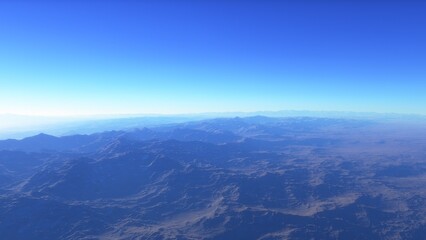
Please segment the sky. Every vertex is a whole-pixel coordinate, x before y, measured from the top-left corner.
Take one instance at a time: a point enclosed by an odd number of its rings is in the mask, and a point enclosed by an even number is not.
[[[275,1],[268,0],[164,1],[115,1],[75,0],[71,1],[3,0],[0,4],[0,114],[13,114],[61,116],[78,115],[158,113],[165,114],[211,112],[297,110],[328,111],[381,112],[426,114],[426,3],[421,1]]]

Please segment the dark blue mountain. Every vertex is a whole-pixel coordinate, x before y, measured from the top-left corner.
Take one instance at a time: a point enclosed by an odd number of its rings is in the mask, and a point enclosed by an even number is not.
[[[7,239],[223,239],[421,239],[426,228],[426,200],[424,180],[426,176],[425,129],[413,127],[414,131],[391,124],[343,119],[297,118],[267,118],[259,116],[247,118],[216,119],[124,131],[113,131],[94,134],[57,137],[42,134],[21,140],[0,141],[0,237]]]

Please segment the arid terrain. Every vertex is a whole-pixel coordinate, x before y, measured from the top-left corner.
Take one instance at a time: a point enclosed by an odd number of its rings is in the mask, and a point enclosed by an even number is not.
[[[426,234],[426,129],[425,124],[385,121],[320,118],[270,118],[260,116],[243,118],[225,118],[174,124],[166,124],[156,127],[58,137],[42,134],[20,140],[0,140],[0,235],[3,239],[240,239],[423,239]]]

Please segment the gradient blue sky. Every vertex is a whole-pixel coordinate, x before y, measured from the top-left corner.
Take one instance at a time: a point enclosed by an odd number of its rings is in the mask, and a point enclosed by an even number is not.
[[[11,1],[0,1],[0,113],[49,115],[113,114],[122,113],[179,113],[270,110],[323,110],[413,113],[426,114],[426,4],[419,1],[321,1],[160,1]]]

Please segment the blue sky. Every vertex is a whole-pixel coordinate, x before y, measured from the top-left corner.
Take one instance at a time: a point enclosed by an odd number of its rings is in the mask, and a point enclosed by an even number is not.
[[[134,113],[179,113],[276,110],[297,110],[390,112],[426,114],[426,4],[419,1],[320,1],[187,1],[54,1],[6,1],[0,1],[0,113],[47,115],[121,114]]]

